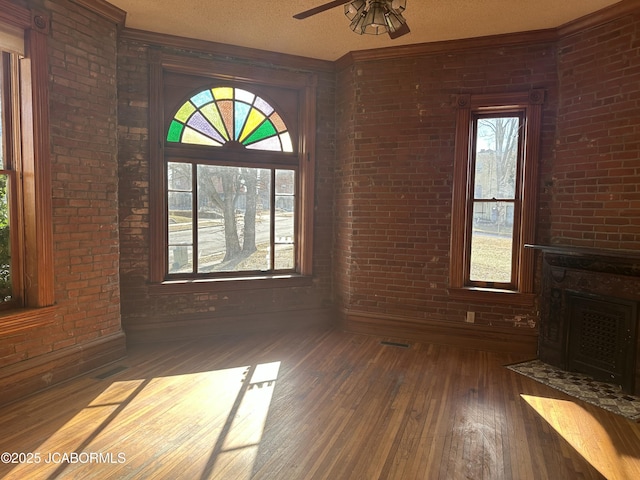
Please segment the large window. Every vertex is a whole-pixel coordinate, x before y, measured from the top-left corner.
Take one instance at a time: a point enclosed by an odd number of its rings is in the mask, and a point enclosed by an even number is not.
[[[207,280],[261,279],[265,280],[309,275],[311,271],[313,188],[312,133],[309,103],[313,100],[306,81],[296,85],[296,78],[273,82],[237,80],[225,75],[223,79],[209,73],[208,77],[187,76],[172,70],[168,61],[162,72],[152,78],[152,87],[163,91],[162,106],[164,113],[162,124],[156,126],[162,148],[157,151],[156,162],[152,165],[153,231],[151,276],[154,281],[172,285],[180,282],[197,280],[201,289]]]
[[[469,298],[480,298],[489,294],[494,301],[497,293],[531,293],[533,279],[532,252],[523,246],[534,241],[538,152],[540,137],[540,120],[543,92],[535,91],[525,95],[514,94],[485,96],[462,96],[459,101],[452,225],[451,262],[451,280],[452,294]]]
[[[297,157],[284,154],[280,162],[291,164],[290,169],[276,168],[256,168],[256,164],[269,167],[273,160],[240,155],[228,160],[231,165],[223,165],[216,159],[210,160],[206,155],[193,159],[184,159],[169,154],[167,160],[168,234],[168,275],[188,274],[295,271],[295,198],[297,171]],[[167,142],[172,143],[234,148],[240,153],[246,150],[292,153],[293,146],[287,126],[273,106],[260,97],[245,89],[229,87],[214,87],[197,93],[181,106],[168,127]]]

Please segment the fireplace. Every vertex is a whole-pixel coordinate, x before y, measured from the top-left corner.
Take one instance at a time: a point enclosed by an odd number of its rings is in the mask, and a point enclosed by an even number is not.
[[[565,370],[585,373],[598,380],[620,385],[625,392],[640,394],[640,365],[638,325],[640,318],[640,252],[596,249],[574,247],[529,245],[543,251],[542,289],[540,303],[540,316],[538,354],[540,360]]]

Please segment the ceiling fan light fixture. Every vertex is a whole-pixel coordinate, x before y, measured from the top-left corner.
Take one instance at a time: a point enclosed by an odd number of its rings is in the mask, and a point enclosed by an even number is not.
[[[386,15],[388,11],[386,4],[386,2],[379,1],[371,1],[369,7],[364,19],[362,29],[363,33],[377,35],[387,33]]]
[[[406,8],[406,0],[355,0],[345,6],[345,14],[351,21],[350,27],[353,32],[360,34],[369,34],[378,35],[397,31],[406,21],[402,15],[402,11]]]
[[[398,30],[402,25],[406,23],[406,21],[402,15],[392,10],[385,15],[385,19],[387,26],[387,31],[394,32]]]
[[[355,16],[360,16],[366,9],[367,2],[364,0],[355,0],[350,3],[345,4],[344,8],[345,14],[349,20],[354,20]]]

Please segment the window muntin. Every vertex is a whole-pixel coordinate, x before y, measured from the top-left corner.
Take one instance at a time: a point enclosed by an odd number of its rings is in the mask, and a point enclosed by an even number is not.
[[[485,286],[489,285],[502,288],[513,288],[516,282],[517,252],[521,198],[521,194],[522,133],[524,118],[522,112],[503,113],[485,113],[472,115],[472,143],[470,165],[471,177],[470,181],[471,193],[469,197],[467,235],[469,242],[468,264],[466,268],[465,283],[469,285]]]
[[[167,152],[165,156],[166,170],[167,224],[166,261],[168,278],[195,277],[233,277],[269,273],[295,273],[299,270],[297,246],[298,200],[298,158],[289,156],[295,151],[288,127],[279,112],[266,100],[244,88],[222,86],[201,90],[193,95],[176,110],[166,131]]]

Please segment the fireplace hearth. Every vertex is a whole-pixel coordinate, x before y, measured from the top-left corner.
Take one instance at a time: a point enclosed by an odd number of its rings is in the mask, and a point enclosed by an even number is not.
[[[542,290],[541,294],[538,357],[544,362],[564,370],[585,373],[596,379],[621,386],[624,392],[640,395],[640,363],[638,330],[640,303],[640,252],[597,249],[563,246],[528,245],[543,252]]]

